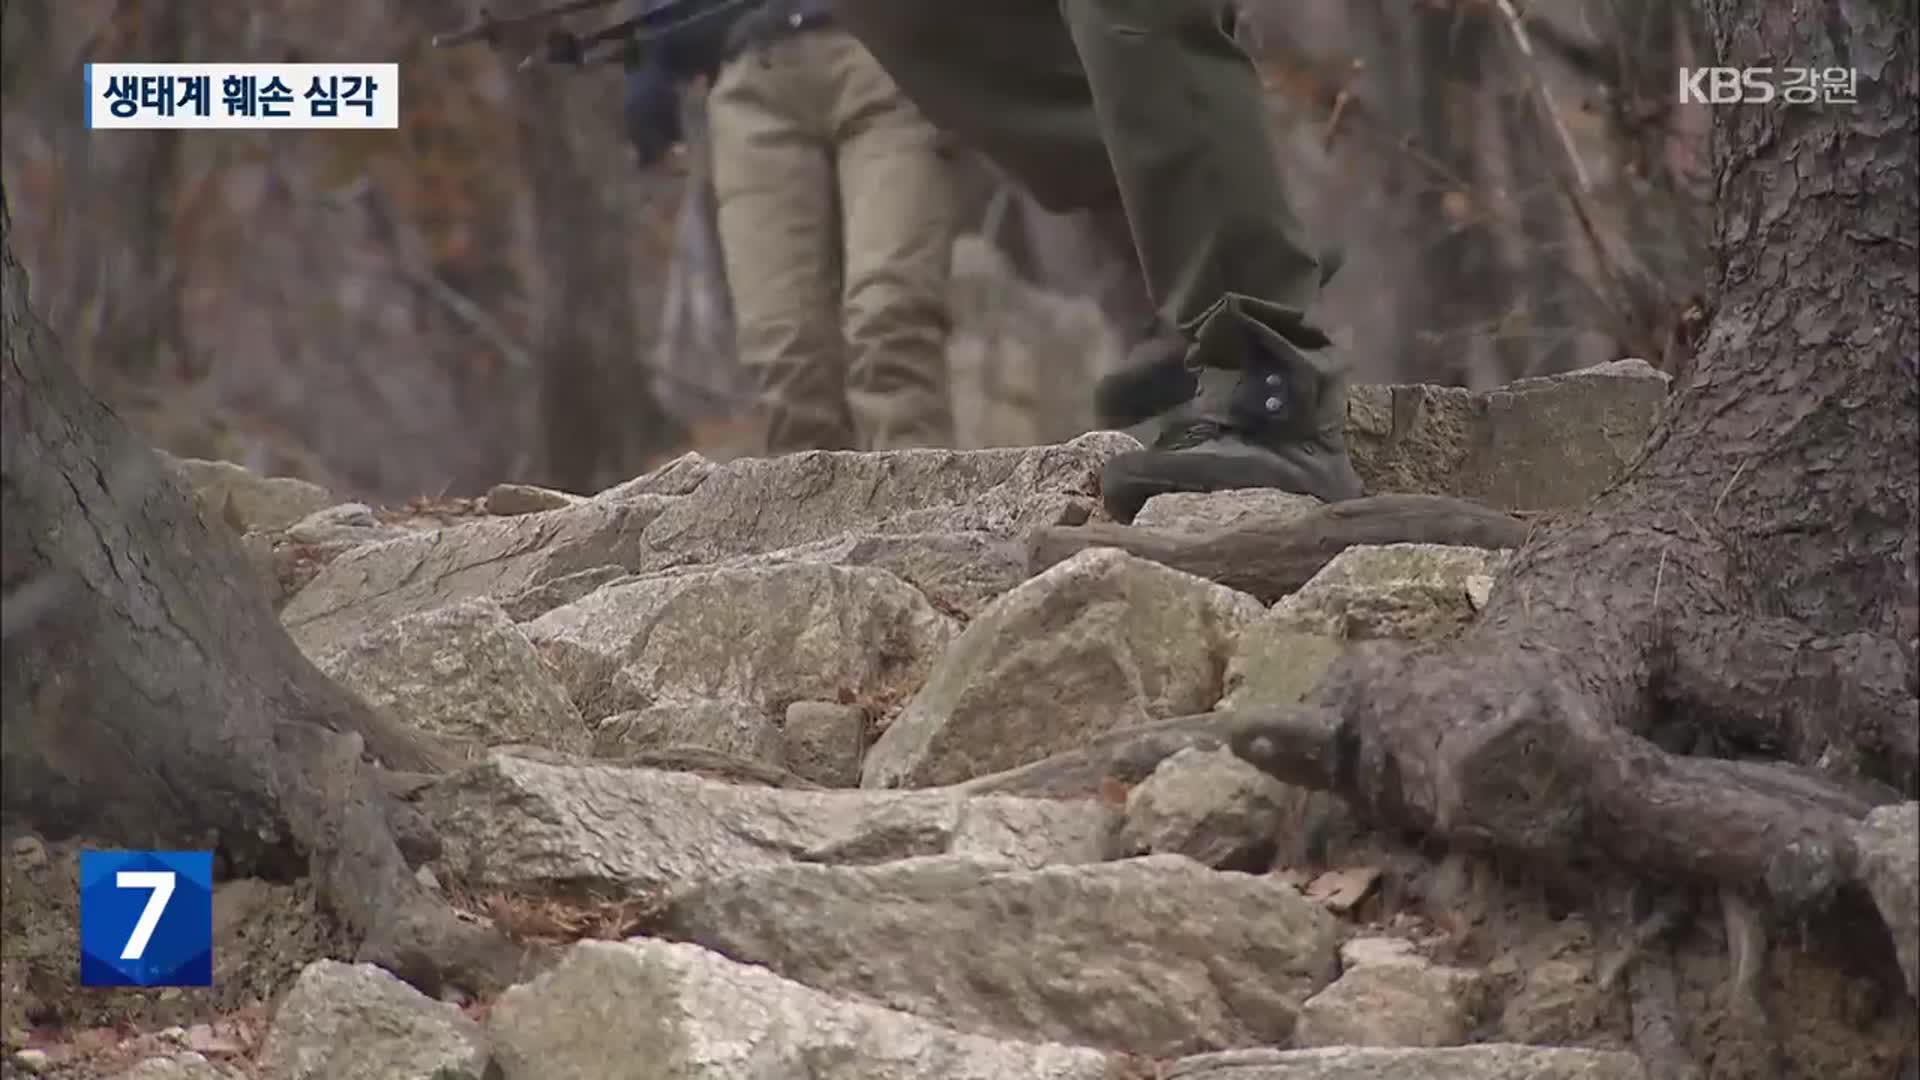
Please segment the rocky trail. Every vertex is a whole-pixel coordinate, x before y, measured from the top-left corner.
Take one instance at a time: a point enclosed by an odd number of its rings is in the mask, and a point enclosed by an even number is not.
[[[1420,386],[1356,386],[1348,422],[1355,463],[1377,500],[1339,511],[1273,491],[1160,496],[1129,526],[1103,521],[1096,484],[1103,460],[1139,444],[1115,432],[1034,448],[797,456],[716,463],[691,454],[591,498],[507,484],[483,497],[380,510],[220,462],[176,462],[204,507],[241,533],[291,635],[320,668],[393,717],[461,747],[465,767],[394,792],[416,823],[407,854],[429,886],[554,956],[546,972],[487,1001],[428,995],[374,966],[349,963],[303,883],[228,880],[216,889],[215,986],[208,991],[92,992],[75,986],[74,842],[5,838],[4,1075],[137,1080],[800,1080],[1668,1080],[1643,1054],[1663,1023],[1709,1076],[1892,1080],[1920,1033],[1913,988],[1920,961],[1920,804],[1877,809],[1859,829],[1876,909],[1845,934],[1805,927],[1752,949],[1734,902],[1561,880],[1365,825],[1338,799],[1279,782],[1227,749],[1224,716],[1301,701],[1348,646],[1368,640],[1441,641],[1469,626],[1501,583],[1502,563],[1538,517],[1578,507],[1610,482],[1646,439],[1666,395],[1666,376],[1629,360],[1480,393]],[[1674,983],[1650,998],[1631,959],[1657,948]],[[1425,532],[1407,531],[1422,496],[1466,500]]]

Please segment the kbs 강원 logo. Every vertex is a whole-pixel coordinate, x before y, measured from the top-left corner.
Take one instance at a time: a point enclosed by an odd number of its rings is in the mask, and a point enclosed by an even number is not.
[[[83,986],[211,986],[212,911],[211,906],[212,853],[205,851],[82,851],[79,866],[81,981]]]
[[[1858,74],[1855,69],[1839,68],[1708,67],[1694,68],[1679,68],[1679,101],[1683,104],[1765,104],[1778,99],[1790,104],[1857,104]]]

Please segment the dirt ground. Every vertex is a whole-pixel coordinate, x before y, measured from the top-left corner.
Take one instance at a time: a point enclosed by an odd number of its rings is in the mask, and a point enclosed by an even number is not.
[[[283,885],[245,879],[217,883],[214,892],[213,984],[210,988],[110,989],[80,987],[78,980],[77,883],[79,842],[49,844],[32,835],[9,835],[0,862],[0,1024],[5,1046],[0,1078],[30,1075],[14,1061],[17,1051],[34,1047],[48,1054],[49,1067],[37,1075],[63,1080],[105,1078],[148,1055],[191,1050],[236,1065],[253,1051],[276,998],[306,964],[321,957],[345,958],[333,926],[316,908],[305,884]]]

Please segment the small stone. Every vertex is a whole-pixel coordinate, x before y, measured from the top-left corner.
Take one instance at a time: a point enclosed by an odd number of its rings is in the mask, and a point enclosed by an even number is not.
[[[487,513],[496,516],[515,516],[565,508],[586,500],[566,492],[525,484],[502,483],[494,485],[487,493],[484,504]]]
[[[859,786],[867,722],[865,710],[858,706],[816,701],[798,701],[787,706],[783,728],[787,769],[804,778],[827,787],[850,788]]]
[[[246,1048],[230,1037],[219,1033],[209,1024],[196,1024],[185,1032],[185,1043],[190,1050],[202,1054],[234,1055],[243,1054]]]
[[[1297,1047],[1352,1046],[1399,1046],[1436,1047],[1466,1043],[1481,1002],[1483,981],[1478,971],[1438,966],[1382,944],[1367,947],[1380,961],[1351,965],[1341,977],[1302,1004],[1293,1043]],[[1361,955],[1350,947],[1342,952],[1351,957]]]
[[[36,1075],[44,1073],[52,1064],[51,1057],[46,1051],[36,1048],[27,1048],[15,1052],[13,1056],[14,1064],[24,1071]]]
[[[1320,875],[1311,882],[1305,890],[1308,897],[1318,901],[1336,913],[1349,914],[1371,894],[1381,877],[1381,871],[1375,867],[1352,867],[1334,870]]]
[[[13,844],[13,852],[17,867],[24,869],[36,869],[48,864],[48,854],[42,841],[37,837],[28,835],[17,838]]]
[[[867,751],[861,784],[869,788],[921,787],[960,782],[1027,764],[1131,725],[1210,710],[1221,700],[1223,671],[1241,629],[1260,619],[1265,609],[1253,597],[1113,548],[1084,550],[1003,595],[976,616],[930,667],[924,685]]]

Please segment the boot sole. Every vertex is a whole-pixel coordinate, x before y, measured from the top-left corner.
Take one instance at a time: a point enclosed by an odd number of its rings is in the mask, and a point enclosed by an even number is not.
[[[1118,455],[1107,462],[1102,474],[1102,499],[1107,513],[1120,523],[1130,523],[1149,499],[1157,495],[1180,492],[1199,493],[1252,488],[1280,490],[1318,496],[1315,492],[1305,492],[1297,471],[1280,462],[1268,462],[1237,454],[1216,454],[1197,451],[1136,451]]]

